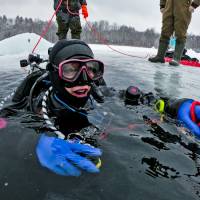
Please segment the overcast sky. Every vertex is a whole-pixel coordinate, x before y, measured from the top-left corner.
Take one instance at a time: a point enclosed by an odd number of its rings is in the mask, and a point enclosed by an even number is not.
[[[154,28],[158,32],[160,32],[161,24],[161,15],[159,11],[159,0],[138,0],[140,1],[132,0],[116,0],[118,1],[110,0],[87,0],[89,13],[88,21],[106,20],[113,24],[115,22],[120,25],[124,24],[135,27],[136,30],[140,30],[142,31],[148,28]],[[16,17],[17,15],[25,17],[39,18],[44,20],[48,20],[51,16],[53,12],[53,0],[0,0],[0,15],[6,14],[9,17]],[[198,21],[200,20],[200,6],[193,14],[193,18],[189,28],[188,32],[193,34],[200,35],[200,26]]]

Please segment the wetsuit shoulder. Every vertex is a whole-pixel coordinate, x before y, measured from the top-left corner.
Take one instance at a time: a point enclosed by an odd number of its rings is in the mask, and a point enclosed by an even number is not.
[[[33,85],[37,79],[38,78],[43,74],[45,73],[42,71],[36,71],[30,74],[21,82],[16,91],[12,99],[13,102],[18,103],[16,102],[21,102],[25,97],[29,96],[30,92],[31,89]]]
[[[183,102],[184,102],[189,99],[185,98],[181,98],[183,99],[168,100],[166,104],[165,111],[165,113],[169,115],[169,116],[174,118],[177,117],[178,111]]]

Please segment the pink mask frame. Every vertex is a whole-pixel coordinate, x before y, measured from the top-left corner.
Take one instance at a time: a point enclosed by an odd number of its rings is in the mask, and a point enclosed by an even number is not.
[[[68,59],[70,60],[65,60],[60,63],[58,68],[59,72],[59,76],[60,78],[69,82],[74,82],[80,75],[83,70],[85,71],[90,79],[95,81],[96,80],[101,79],[99,78],[103,77],[104,70],[104,66],[103,62],[100,61],[95,59]],[[79,70],[75,75],[74,77],[70,79],[71,78],[65,78],[67,77],[63,76],[63,65],[69,63],[73,63],[71,62],[76,62],[81,63],[81,66]],[[91,62],[92,61],[99,63],[99,68],[101,68],[101,73],[100,73],[95,76],[91,76],[91,75],[86,64],[87,62]]]

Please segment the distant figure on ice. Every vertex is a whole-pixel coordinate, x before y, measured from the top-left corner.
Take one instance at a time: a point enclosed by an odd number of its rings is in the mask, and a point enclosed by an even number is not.
[[[169,49],[171,49],[175,50],[176,42],[176,37],[175,36],[171,36],[169,44]]]
[[[79,10],[82,9],[82,13],[85,19],[86,18],[88,17],[87,4],[86,0],[63,0],[59,9],[56,15],[56,20],[58,25],[58,29],[57,33],[59,40],[64,39],[66,39],[69,28],[71,31],[71,38],[74,39],[80,39],[80,35],[82,31],[82,29],[79,14]],[[60,0],[54,0],[54,9],[56,10]]]
[[[154,57],[149,58],[149,61],[155,63],[160,62],[158,63],[163,63],[165,62],[164,58],[168,47],[170,38],[173,34],[175,31],[176,43],[174,55],[172,60],[169,64],[174,66],[178,66],[185,46],[187,30],[191,20],[192,13],[200,4],[200,0],[193,0],[192,2],[189,0],[160,0],[160,10],[163,15],[162,18],[162,27],[158,50],[157,55]]]

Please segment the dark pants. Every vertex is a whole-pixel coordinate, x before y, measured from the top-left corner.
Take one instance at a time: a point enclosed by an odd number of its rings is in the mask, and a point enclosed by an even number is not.
[[[80,19],[80,17],[78,16],[69,16],[69,17],[68,21],[64,21],[60,16],[57,16],[56,20],[57,20],[58,27],[58,31],[57,33],[59,40],[64,39],[66,39],[68,31],[69,31],[70,28],[71,32],[71,38],[74,39],[80,39],[80,37],[82,30]]]

